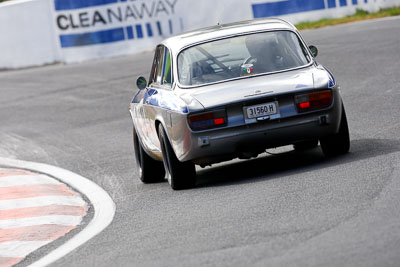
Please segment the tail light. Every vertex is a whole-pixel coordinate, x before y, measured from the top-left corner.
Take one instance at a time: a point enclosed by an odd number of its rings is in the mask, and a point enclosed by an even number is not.
[[[203,130],[215,128],[225,126],[227,122],[226,118],[226,114],[225,110],[220,110],[216,111],[191,115],[189,117],[189,123],[192,129],[195,130]]]
[[[320,109],[329,107],[332,103],[333,98],[332,95],[332,91],[330,90],[325,90],[323,91],[315,92],[307,94],[298,95],[295,97],[295,101],[297,109],[299,112],[303,112],[311,110]]]

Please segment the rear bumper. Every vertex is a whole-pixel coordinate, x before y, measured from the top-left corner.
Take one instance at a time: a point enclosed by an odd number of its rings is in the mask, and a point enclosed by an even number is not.
[[[341,110],[338,103],[329,110],[278,120],[266,121],[234,128],[218,130],[200,133],[195,133],[191,132],[186,140],[187,153],[178,156],[179,160],[183,161],[187,161],[191,160],[197,164],[210,164],[235,158],[244,153],[259,153],[268,148],[277,147],[292,144],[303,140],[316,139],[336,133],[339,129]]]

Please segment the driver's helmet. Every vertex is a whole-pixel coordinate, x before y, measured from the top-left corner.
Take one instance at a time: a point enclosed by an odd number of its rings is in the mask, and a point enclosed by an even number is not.
[[[258,68],[261,68],[261,71],[266,71],[274,69],[274,61],[276,57],[279,53],[278,43],[275,35],[270,33],[263,34],[253,34],[246,37],[245,43],[251,57]]]

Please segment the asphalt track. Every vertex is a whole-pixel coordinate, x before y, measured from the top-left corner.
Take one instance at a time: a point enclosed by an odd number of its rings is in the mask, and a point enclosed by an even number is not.
[[[56,65],[16,71],[0,72],[0,157],[10,157],[55,165],[92,179],[110,194],[117,206],[114,220],[108,228],[80,248],[52,265],[57,266],[316,266],[400,266],[400,90],[399,86],[400,66],[400,17],[331,27],[303,32],[306,42],[318,46],[320,53],[317,59],[332,71],[340,84],[348,116],[352,142],[349,155],[333,159],[324,158],[319,148],[299,154],[288,149],[273,151],[276,155],[264,155],[256,160],[230,162],[198,171],[199,185],[194,190],[172,191],[167,183],[144,185],[137,179],[132,146],[132,126],[128,108],[134,89],[135,78],[150,69],[152,53],[71,65]],[[22,265],[39,259],[50,247],[29,257]]]

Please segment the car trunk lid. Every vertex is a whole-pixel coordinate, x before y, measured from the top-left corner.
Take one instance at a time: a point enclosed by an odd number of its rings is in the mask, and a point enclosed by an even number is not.
[[[262,97],[271,97],[275,95],[279,95],[289,93],[294,93],[297,91],[302,91],[314,88],[313,72],[307,69],[286,72],[275,74],[265,75],[240,79],[232,81],[209,85],[191,90],[190,95],[202,104],[207,109],[224,105],[233,104],[239,102],[248,101]]]

